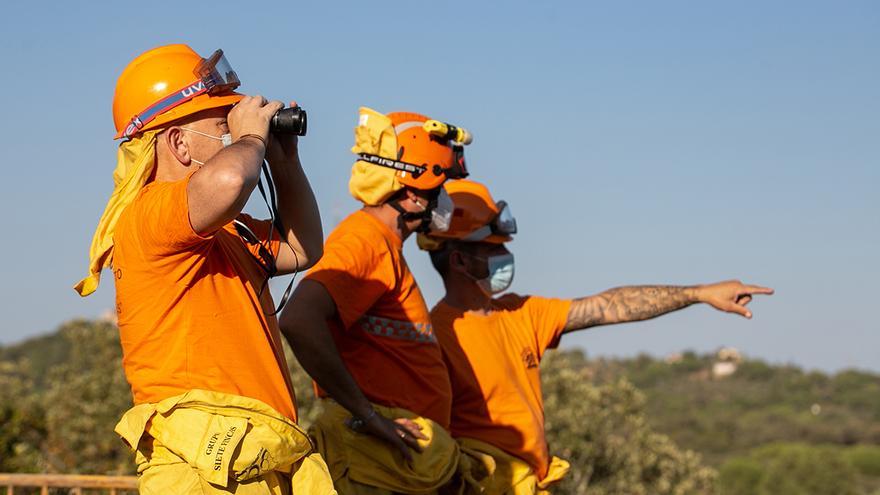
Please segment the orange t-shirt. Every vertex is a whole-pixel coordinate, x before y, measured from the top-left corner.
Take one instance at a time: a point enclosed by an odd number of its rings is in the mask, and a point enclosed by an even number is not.
[[[550,460],[544,432],[544,415],[539,365],[545,350],[556,347],[567,320],[571,301],[507,294],[493,301],[494,309],[488,313],[464,312],[441,301],[431,312],[432,322],[449,369],[453,390],[451,430],[453,436],[473,438],[495,446],[527,462],[541,478],[546,475]]]
[[[321,283],[333,299],[337,308],[337,316],[328,322],[334,341],[347,368],[368,399],[384,406],[405,408],[448,428],[451,400],[451,390],[447,370],[434,334],[425,301],[403,257],[401,239],[377,219],[364,211],[357,211],[340,223],[327,239],[322,258],[305,278]],[[318,396],[325,397],[326,393],[318,388]]]
[[[229,393],[261,400],[289,418],[296,419],[293,393],[276,317],[267,317],[266,311],[272,312],[273,302],[267,286],[260,297],[257,296],[266,273],[251,253],[258,250],[241,240],[231,223],[205,237],[193,231],[189,218],[187,190],[190,175],[181,181],[149,183],[121,214],[114,236],[113,271],[116,287],[116,300],[125,374],[132,388],[135,404],[151,403],[195,389]],[[238,217],[261,238],[265,239],[271,224],[243,214]],[[281,243],[276,241],[269,248],[276,254]]]

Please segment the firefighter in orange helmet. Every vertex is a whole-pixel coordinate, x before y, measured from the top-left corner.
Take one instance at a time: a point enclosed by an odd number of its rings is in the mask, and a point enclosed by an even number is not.
[[[459,449],[448,433],[451,396],[448,374],[430,324],[427,306],[402,254],[403,243],[413,232],[447,228],[453,208],[441,187],[447,180],[466,176],[462,146],[471,139],[465,130],[415,113],[399,112],[384,114],[361,107],[353,151],[357,156],[349,183],[350,192],[364,206],[343,220],[327,238],[322,259],[300,284],[280,320],[282,331],[288,338],[300,363],[315,381],[323,409],[312,431],[319,450],[326,458],[337,489],[343,494],[432,493],[451,479],[458,463]]]
[[[234,93],[240,82],[220,50],[205,59],[186,45],[177,44],[152,49],[135,58],[119,76],[113,102],[113,117],[120,142],[113,192],[93,238],[88,276],[75,287],[83,297],[97,289],[102,267],[113,267],[124,370],[132,389],[134,404],[115,429],[137,454],[140,493],[203,493],[282,494],[292,492],[335,494],[326,466],[297,422],[295,402],[270,293],[265,287],[267,277],[306,268],[320,258],[322,233],[315,201],[299,161],[296,136],[269,134],[270,120],[284,105],[280,102]],[[266,158],[278,191],[277,221],[260,221],[240,212],[257,183]]]
[[[565,333],[594,326],[649,319],[699,303],[706,303],[720,310],[752,317],[746,306],[755,294],[772,294],[771,289],[733,281],[689,287],[673,286],[636,286],[615,288],[596,295],[571,300],[504,294],[514,279],[514,258],[506,246],[517,232],[517,225],[509,206],[503,201],[496,202],[482,183],[463,180],[449,183],[444,187],[455,205],[451,223],[447,229],[418,236],[419,247],[430,252],[432,263],[443,279],[446,294],[431,311],[433,327],[449,369],[453,396],[450,432],[460,442],[462,451],[484,466],[461,478],[480,482],[470,486],[471,493],[512,495],[542,493],[566,474],[570,466],[566,461],[550,455],[544,433],[544,418],[539,366],[545,351],[556,347]]]

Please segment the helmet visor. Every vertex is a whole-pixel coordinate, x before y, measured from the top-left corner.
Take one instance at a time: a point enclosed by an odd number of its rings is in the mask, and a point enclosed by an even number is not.
[[[499,209],[499,213],[492,223],[491,227],[493,234],[502,235],[509,235],[517,233],[517,229],[516,220],[512,213],[508,204],[504,201],[500,201],[495,205]]]
[[[217,49],[209,58],[201,60],[194,70],[194,73],[203,84],[208,94],[215,94],[235,90],[240,84],[240,80],[223,53],[222,49]]]
[[[467,242],[478,242],[488,238],[493,235],[507,237],[517,232],[516,221],[511,212],[509,207],[505,201],[500,201],[495,204],[499,212],[490,223],[478,228],[466,236],[461,239]]]

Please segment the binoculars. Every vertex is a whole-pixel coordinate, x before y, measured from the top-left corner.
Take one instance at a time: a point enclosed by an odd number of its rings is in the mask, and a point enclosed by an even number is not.
[[[272,118],[270,124],[270,131],[279,134],[291,134],[299,136],[305,136],[307,131],[307,114],[305,110],[298,106],[285,108],[278,111]]]

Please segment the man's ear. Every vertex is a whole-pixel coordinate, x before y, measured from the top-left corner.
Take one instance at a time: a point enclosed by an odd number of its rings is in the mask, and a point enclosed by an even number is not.
[[[176,126],[172,126],[164,131],[162,135],[166,146],[173,156],[177,159],[179,163],[187,167],[193,163],[190,155],[189,146],[184,138],[184,134],[180,128]]]
[[[448,259],[449,269],[459,272],[467,272],[467,263],[464,256],[462,252],[456,249],[452,249],[449,254]]]

